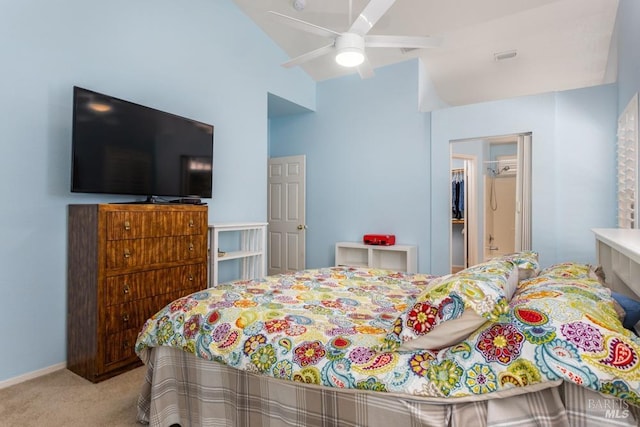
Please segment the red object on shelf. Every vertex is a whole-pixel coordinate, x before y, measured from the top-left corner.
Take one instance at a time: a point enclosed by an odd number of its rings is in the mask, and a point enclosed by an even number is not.
[[[375,245],[379,245],[390,246],[395,244],[395,235],[381,234],[365,234],[363,238],[364,244]]]

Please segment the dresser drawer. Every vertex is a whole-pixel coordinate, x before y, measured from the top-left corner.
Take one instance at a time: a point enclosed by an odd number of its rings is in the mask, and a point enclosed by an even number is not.
[[[105,348],[105,364],[107,365],[122,361],[129,359],[133,359],[137,358],[135,352],[135,344],[139,330],[136,328],[132,328],[127,330],[107,335]]]
[[[116,305],[137,300],[155,295],[166,294],[177,290],[202,289],[206,287],[207,267],[205,263],[196,263],[175,267],[151,270],[135,273],[113,276],[106,278],[105,299],[108,305]]]
[[[206,234],[207,230],[202,228],[207,224],[207,216],[206,212],[199,212],[187,211],[161,211],[115,211],[106,213],[106,235],[108,240],[136,239],[150,237],[197,235]]]
[[[163,295],[159,295],[128,303],[107,307],[105,318],[108,324],[105,327],[107,335],[105,339],[105,365],[137,358],[135,354],[135,345],[138,335],[146,320],[159,311],[171,302],[179,298],[200,290],[196,287],[173,292]]]
[[[170,274],[165,270],[157,270],[158,281],[164,288],[169,290],[169,292],[178,291],[176,298],[207,288],[207,267],[206,263],[200,263],[196,264],[190,264],[177,267],[171,269]]]
[[[143,266],[151,266],[158,264],[202,259],[206,259],[207,253],[207,235],[202,235],[167,237],[127,240],[118,240],[108,241],[106,245],[106,269],[119,269]]]
[[[170,302],[189,293],[186,291],[175,291],[170,293],[155,296],[117,305],[107,306],[105,319],[106,325],[106,330],[108,334],[126,330],[132,328],[141,329],[147,319],[160,310]]]

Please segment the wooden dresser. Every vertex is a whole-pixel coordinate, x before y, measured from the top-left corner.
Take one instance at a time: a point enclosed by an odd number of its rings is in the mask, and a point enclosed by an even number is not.
[[[173,300],[206,287],[207,277],[208,214],[206,206],[199,205],[155,204],[96,204],[90,205],[69,205],[68,218],[67,360],[68,369],[93,382],[101,381],[139,365],[140,361],[135,354],[134,347],[137,336],[146,319]]]

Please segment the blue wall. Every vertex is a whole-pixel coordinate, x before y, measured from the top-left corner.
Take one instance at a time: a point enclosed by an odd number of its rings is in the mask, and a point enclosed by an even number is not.
[[[419,245],[419,271],[441,274],[448,273],[450,260],[449,208],[450,188],[449,165],[450,141],[454,140],[532,132],[533,192],[532,208],[533,249],[540,252],[543,265],[569,260],[595,262],[595,248],[590,228],[615,226],[615,175],[616,85],[610,85],[443,109],[429,113],[417,113],[414,84],[418,68],[417,62],[407,62],[377,70],[375,79],[360,81],[357,76],[329,81],[319,85],[317,112],[271,120],[271,156],[307,154],[307,178],[308,268],[333,264],[333,245],[338,241],[359,241],[365,232],[395,233],[399,242]]]
[[[432,179],[431,197],[432,212],[431,273],[444,274],[448,270],[449,254],[439,248],[449,246],[450,239],[447,228],[449,216],[447,203],[449,195],[448,181],[449,140],[532,132],[532,247],[539,252],[542,265],[569,260],[584,262],[595,262],[595,248],[590,228],[615,226],[615,151],[616,129],[616,85],[608,85],[577,90],[497,101],[439,110],[432,113],[431,167]]]
[[[317,112],[271,120],[270,135],[271,157],[306,154],[307,180],[307,268],[334,265],[334,244],[340,241],[361,241],[364,233],[394,233],[399,244],[418,244],[419,266],[428,264],[428,250],[430,219],[429,189],[430,185],[429,158],[430,115],[418,112],[418,61],[410,61],[405,63],[378,69],[374,78],[362,80],[357,75],[331,80],[318,84]]]
[[[192,0],[186,3],[169,0],[112,0],[105,2],[78,0],[0,0],[0,50],[2,57],[0,88],[0,190],[3,200],[0,206],[0,299],[2,303],[3,335],[0,350],[0,381],[66,361],[66,211],[69,203],[91,203],[134,200],[129,197],[106,197],[70,193],[70,164],[72,85],[81,86],[215,125],[214,162],[214,199],[209,201],[210,221],[262,221],[266,220],[267,160],[267,96],[270,92],[311,109],[315,108],[316,84],[300,70],[284,70],[279,64],[288,58],[229,0]]]

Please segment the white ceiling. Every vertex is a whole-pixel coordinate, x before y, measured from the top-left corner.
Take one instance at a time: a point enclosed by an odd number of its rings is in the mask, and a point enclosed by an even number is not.
[[[614,82],[616,77],[615,24],[618,0],[397,0],[368,34],[377,35],[438,36],[442,41],[441,47],[404,52],[395,48],[366,48],[366,54],[374,68],[419,57],[424,65],[423,81],[428,81],[439,97],[440,105],[461,105],[492,100],[585,87]],[[291,58],[326,45],[327,39],[293,28],[274,19],[268,11],[275,11],[340,32],[345,31],[369,0],[301,0],[306,6],[300,11],[293,8],[294,0],[233,0]],[[321,81],[357,72],[337,65],[330,54],[305,63],[302,67],[314,80]],[[516,49],[517,55],[511,59],[496,61],[493,54]]]

